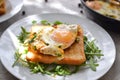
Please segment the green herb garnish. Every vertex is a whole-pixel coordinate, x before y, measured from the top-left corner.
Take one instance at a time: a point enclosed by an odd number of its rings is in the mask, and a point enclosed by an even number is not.
[[[19,41],[21,42],[19,43],[24,43],[24,42],[28,37],[30,33],[29,31],[28,33],[22,25],[21,29],[22,31],[18,37]]]
[[[17,64],[22,54],[19,54],[18,49],[15,53],[15,59],[16,59],[12,66],[13,67]]]
[[[50,25],[50,23],[46,20],[42,20],[41,23],[43,25]]]
[[[86,62],[87,65],[94,71],[96,71],[96,67],[98,66],[97,61],[96,57],[97,58],[99,58],[100,59],[102,55],[103,57],[103,54],[101,54],[101,50],[95,45],[94,40],[90,41],[88,41],[88,39],[85,35],[84,37],[84,49],[87,61]]]
[[[37,22],[38,21],[34,20],[32,22],[33,25],[37,24]]]
[[[90,58],[89,63],[90,64],[88,64],[93,71],[96,71],[96,67],[100,65],[98,64],[97,63],[93,58]]]
[[[34,41],[37,36],[37,34],[35,32],[33,35],[33,38],[29,40],[29,43],[35,42]]]
[[[56,21],[52,24],[57,25],[63,24],[63,23],[59,21]]]
[[[40,73],[44,74],[53,75],[51,74],[55,75],[59,75],[63,76],[73,74],[71,73],[76,73],[79,69],[79,67],[78,66],[74,66],[62,65],[58,64],[60,65],[56,64],[48,64],[38,63],[28,62],[29,67],[31,70],[31,72],[36,73],[42,72]],[[70,70],[70,66],[71,67],[75,68],[72,70]]]

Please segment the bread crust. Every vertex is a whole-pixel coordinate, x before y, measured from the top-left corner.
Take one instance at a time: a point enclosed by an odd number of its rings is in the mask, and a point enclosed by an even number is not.
[[[68,48],[64,50],[65,54],[64,53],[64,58],[62,60],[58,60],[58,58],[54,56],[49,55],[45,55],[40,53],[32,48],[29,48],[29,52],[31,52],[26,55],[30,55],[29,54],[34,56],[32,57],[27,56],[26,58],[28,61],[39,62],[49,64],[53,63],[60,64],[76,65],[79,65],[85,62],[86,60],[86,58],[84,52],[84,47],[83,36],[83,32],[82,28],[78,25],[79,28],[78,35],[79,40],[80,38],[79,42],[75,42]]]
[[[6,13],[5,1],[3,0],[0,2],[0,15],[2,15]]]

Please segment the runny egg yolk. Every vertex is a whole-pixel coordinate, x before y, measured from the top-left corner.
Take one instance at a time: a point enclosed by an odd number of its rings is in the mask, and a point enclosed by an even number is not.
[[[51,37],[52,37],[53,40],[60,43],[67,44],[65,45],[70,46],[74,41],[75,37],[73,33],[68,30],[60,29],[58,29],[54,31]]]

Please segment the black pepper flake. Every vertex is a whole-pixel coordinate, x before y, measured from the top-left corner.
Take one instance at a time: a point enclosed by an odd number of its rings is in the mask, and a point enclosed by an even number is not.
[[[81,11],[79,12],[83,14],[83,10],[79,10]]]
[[[78,3],[78,7],[81,8],[82,7],[81,3]]]
[[[25,15],[25,11],[22,11],[22,15]]]

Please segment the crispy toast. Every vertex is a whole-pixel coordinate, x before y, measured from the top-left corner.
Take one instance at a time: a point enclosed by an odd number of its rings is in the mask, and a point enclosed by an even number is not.
[[[79,65],[85,62],[86,60],[86,58],[84,52],[84,48],[83,35],[83,31],[81,27],[79,26],[78,34],[77,35],[79,38],[80,39],[79,42],[75,42],[68,48],[64,50],[65,54],[64,53],[64,58],[62,60],[56,59],[58,58],[54,56],[41,54],[37,51],[32,48],[29,48],[29,53],[26,55],[30,55],[33,57],[28,56],[25,58],[29,61],[38,62],[49,64],[53,63],[60,64],[76,65]]]
[[[4,0],[0,0],[0,15],[2,15],[6,13],[5,1]]]

